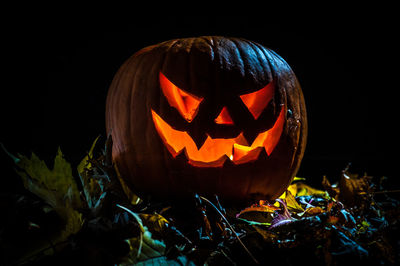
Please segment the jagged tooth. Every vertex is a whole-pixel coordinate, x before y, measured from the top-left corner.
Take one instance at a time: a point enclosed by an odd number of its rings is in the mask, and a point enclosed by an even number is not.
[[[255,160],[258,158],[259,154],[263,148],[264,147],[260,147],[252,148],[250,147],[237,144],[233,144],[233,163],[238,164],[240,164],[250,162]]]
[[[242,131],[235,139],[235,143],[241,145],[245,146],[249,146],[248,142],[243,133]]]
[[[176,154],[174,157],[175,161],[176,160],[188,161],[187,160],[186,148],[183,149],[177,153]]]
[[[228,160],[228,156],[225,155],[225,158],[227,158],[224,162],[224,165],[222,165],[226,168],[229,168],[234,166],[235,165],[234,162],[229,159]]]
[[[247,146],[245,146],[238,144],[235,143],[233,146],[232,157],[233,157],[232,160],[239,160],[244,156],[246,156],[242,154],[245,153],[251,150],[251,148]]]
[[[207,139],[208,136],[206,134],[202,133],[195,134],[197,133],[194,132],[189,133],[190,138],[191,137],[195,144],[198,150],[202,147]]]
[[[255,139],[258,137],[259,133],[255,132],[245,131],[244,133],[243,131],[243,136],[247,142],[249,147],[250,146],[251,146]]]

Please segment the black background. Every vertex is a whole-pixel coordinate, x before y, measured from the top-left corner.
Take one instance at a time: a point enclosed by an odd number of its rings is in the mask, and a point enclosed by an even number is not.
[[[114,74],[125,60],[140,48],[169,39],[205,35],[218,35],[240,37],[255,41],[275,51],[287,61],[296,74],[302,86],[306,101],[309,123],[309,136],[305,156],[298,174],[319,185],[323,174],[335,181],[346,164],[351,162],[353,171],[378,176],[388,175],[393,181],[398,177],[395,162],[397,155],[397,128],[398,115],[396,111],[398,85],[396,81],[398,69],[396,58],[398,54],[398,31],[392,19],[384,14],[365,15],[356,17],[337,15],[326,18],[322,16],[308,21],[280,19],[274,20],[258,15],[161,16],[151,15],[138,17],[132,16],[128,23],[118,23],[91,21],[76,21],[73,17],[63,18],[52,17],[39,19],[34,17],[9,21],[2,32],[3,46],[2,52],[3,78],[1,93],[1,125],[0,140],[10,152],[28,154],[33,151],[50,164],[60,145],[66,159],[76,165],[99,134],[105,136],[104,118],[106,94]],[[1,164],[6,176],[2,179],[10,182],[10,186],[17,186],[11,161],[2,153]]]

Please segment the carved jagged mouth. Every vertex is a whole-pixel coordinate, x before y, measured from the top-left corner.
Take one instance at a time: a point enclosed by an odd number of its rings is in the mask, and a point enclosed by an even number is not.
[[[285,108],[282,107],[279,115],[272,128],[259,134],[250,146],[241,132],[236,138],[212,138],[208,135],[206,140],[199,149],[193,140],[187,132],[174,129],[158,115],[155,111],[151,110],[154,124],[158,133],[167,149],[174,158],[184,151],[188,160],[189,164],[198,167],[221,167],[227,159],[237,165],[246,163],[257,160],[261,151],[264,149],[269,156],[272,153],[279,140],[283,130],[285,114]]]

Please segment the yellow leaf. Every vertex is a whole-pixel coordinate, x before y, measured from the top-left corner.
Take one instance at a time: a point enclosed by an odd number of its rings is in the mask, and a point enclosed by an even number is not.
[[[139,214],[139,215],[143,222],[143,224],[149,228],[150,228],[150,231],[155,232],[162,232],[160,231],[164,230],[165,226],[168,222],[162,215],[158,214]]]
[[[91,164],[92,163],[88,162],[89,157],[93,157],[93,151],[100,136],[98,136],[94,141],[88,153],[82,160],[77,167],[77,170],[80,175],[84,170],[86,168],[91,169]]]
[[[289,187],[287,189],[292,195],[297,196],[297,192],[298,188],[297,183],[289,185]]]
[[[22,178],[25,188],[27,189],[42,199],[54,209],[63,221],[65,226],[53,242],[56,243],[65,240],[69,235],[77,233],[81,229],[83,222],[81,213],[76,210],[82,207],[82,203],[80,198],[80,194],[73,176],[71,166],[63,157],[63,155],[59,147],[56,157],[55,157],[53,169],[49,169],[44,161],[39,159],[33,152],[30,158],[18,154],[19,160],[16,162],[19,168],[17,172]]]
[[[327,192],[313,188],[303,183],[296,183],[297,187],[297,192],[296,196],[320,196],[324,198],[329,198],[329,196]]]
[[[63,155],[59,147],[59,149],[54,161],[54,166],[52,170],[48,168],[44,161],[40,160],[33,152],[30,158],[20,155],[19,156],[19,160],[17,164],[20,169],[16,172],[22,177],[25,188],[26,188],[41,198],[51,206],[55,208],[59,206],[65,206],[67,200],[73,208],[79,208],[82,204],[79,191],[72,173],[72,169],[69,163],[63,158]]]
[[[298,212],[304,212],[304,210],[302,206],[298,203],[293,195],[290,191],[291,190],[287,190],[286,193],[285,201],[288,208],[289,209]]]
[[[121,176],[118,168],[116,164],[114,164],[114,168],[117,175],[118,179],[125,194],[129,200],[131,204],[135,205],[139,203],[140,203],[141,199],[132,191]]]
[[[298,181],[302,181],[306,180],[306,178],[298,177],[294,177],[292,181],[293,182]]]

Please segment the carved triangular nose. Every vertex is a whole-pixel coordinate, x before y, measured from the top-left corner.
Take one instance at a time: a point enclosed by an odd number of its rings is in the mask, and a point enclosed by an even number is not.
[[[234,123],[230,115],[226,106],[225,105],[217,117],[214,121],[218,124],[233,125]]]

